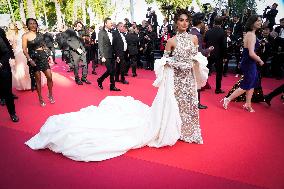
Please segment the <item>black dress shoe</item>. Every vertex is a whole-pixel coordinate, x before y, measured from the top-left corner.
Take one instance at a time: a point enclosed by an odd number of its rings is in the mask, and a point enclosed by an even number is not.
[[[5,100],[6,99],[0,99],[0,104],[1,106],[5,106],[6,105]]]
[[[271,100],[266,94],[264,97],[264,100],[268,106],[271,106]]]
[[[121,82],[121,80],[117,79],[115,79],[115,82]]]
[[[91,84],[92,83],[85,78],[82,78],[81,81],[87,84]]]
[[[199,103],[198,106],[199,109],[207,109],[208,107]]]
[[[81,80],[77,79],[75,79],[76,84],[79,85],[83,85],[83,82]]]
[[[125,73],[124,76],[128,76],[128,73]]]
[[[92,74],[97,75],[96,71],[92,71]]]
[[[121,91],[121,90],[115,87],[111,87],[110,90],[111,91]]]
[[[97,79],[98,87],[101,89],[103,89],[102,81],[99,79]]]
[[[129,82],[125,80],[120,82],[123,84],[129,84]]]
[[[18,122],[19,120],[18,116],[15,114],[11,115],[10,116],[11,120],[14,122]]]
[[[226,92],[220,89],[216,89],[215,92],[217,94],[221,94]]]

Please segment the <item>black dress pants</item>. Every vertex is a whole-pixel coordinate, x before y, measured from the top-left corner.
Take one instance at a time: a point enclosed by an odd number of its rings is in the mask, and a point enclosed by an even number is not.
[[[12,75],[11,71],[7,70],[0,70],[0,94],[1,98],[5,99],[6,104],[8,111],[10,115],[14,115],[15,113],[15,107],[14,100],[12,92]]]

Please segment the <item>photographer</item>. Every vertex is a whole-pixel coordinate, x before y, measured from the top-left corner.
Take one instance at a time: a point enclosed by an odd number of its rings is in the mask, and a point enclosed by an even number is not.
[[[147,67],[146,69],[150,70],[154,70],[154,57],[152,51],[154,50],[156,38],[157,38],[156,32],[153,31],[152,25],[148,25],[148,30],[145,36],[144,37],[144,42],[145,42],[144,46],[144,50],[147,61]]]
[[[240,19],[238,15],[236,15],[233,17],[233,21],[230,26],[232,29],[232,34],[236,40],[240,38],[242,38],[243,34],[243,27],[241,21],[240,23]]]
[[[273,29],[274,24],[275,26],[275,18],[278,13],[278,9],[277,11],[276,9],[278,5],[277,3],[274,3],[271,8],[269,6],[264,9],[263,18],[266,18],[266,23],[268,20],[269,24],[268,22],[268,26],[270,29],[271,32]],[[266,11],[269,10],[268,12]]]
[[[151,26],[152,25],[154,33],[155,32],[157,32],[157,28],[158,24],[157,20],[157,16],[154,10],[153,9],[152,11],[150,6],[147,10],[146,18],[148,18],[148,22]]]
[[[283,36],[284,30],[284,21],[283,17],[280,21],[280,26],[276,27],[275,30],[276,31],[271,32],[272,39],[273,38],[274,38],[272,46],[272,52],[273,56],[271,64],[272,74],[276,79],[281,79],[283,74],[282,68],[283,69],[284,50],[284,40]]]

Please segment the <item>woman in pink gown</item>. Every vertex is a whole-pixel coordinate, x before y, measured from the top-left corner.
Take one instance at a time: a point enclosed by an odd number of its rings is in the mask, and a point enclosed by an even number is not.
[[[28,31],[25,29],[25,25],[20,21],[17,21],[15,24],[11,23],[9,28],[8,35],[9,40],[13,48],[14,53],[15,57],[15,61],[11,63],[12,77],[13,83],[13,87],[17,89],[18,90],[28,90],[35,89],[35,87],[33,84],[29,71],[29,67],[27,63],[27,59],[23,53],[22,46],[22,35]],[[42,77],[42,87],[46,83],[46,79]]]

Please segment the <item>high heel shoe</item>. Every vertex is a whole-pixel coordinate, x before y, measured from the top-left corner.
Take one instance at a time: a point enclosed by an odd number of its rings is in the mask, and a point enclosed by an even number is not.
[[[52,97],[54,96],[48,96],[49,102],[52,104],[56,103],[55,102],[54,98]]]
[[[227,111],[228,105],[230,101],[228,98],[224,97],[220,102],[224,101],[223,102],[223,106],[225,110],[226,109]]]
[[[43,99],[38,100],[40,101],[40,105],[41,107],[45,107],[46,105],[46,104]]]
[[[251,113],[256,111],[252,108],[253,107],[246,105],[248,104],[244,104],[243,107],[246,111],[250,112]]]

